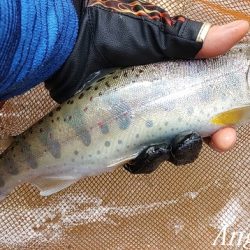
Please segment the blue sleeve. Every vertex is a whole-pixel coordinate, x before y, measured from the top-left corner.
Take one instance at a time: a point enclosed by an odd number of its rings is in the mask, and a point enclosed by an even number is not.
[[[1,0],[0,3],[0,92],[0,100],[4,100],[23,93],[46,79],[59,69],[69,56],[74,46],[78,32],[78,16],[71,0]]]

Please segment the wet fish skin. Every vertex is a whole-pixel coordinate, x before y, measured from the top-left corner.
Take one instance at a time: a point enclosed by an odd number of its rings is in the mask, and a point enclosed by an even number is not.
[[[196,131],[203,136],[207,136],[227,124],[213,124],[212,119],[218,114],[237,108],[246,108],[244,120],[250,119],[250,113],[248,109],[250,97],[248,73],[250,61],[250,45],[241,48],[241,53],[238,47],[227,55],[218,59],[190,61],[163,62],[156,64],[120,69],[101,78],[86,89],[58,107],[47,116],[23,134],[17,137],[11,147],[1,156],[0,165],[0,194],[2,198],[20,183],[30,182],[40,188],[42,195],[49,195],[58,191],[85,176],[92,175],[111,170],[118,165],[136,157],[143,148],[155,143],[168,142],[179,133],[188,130]],[[239,118],[235,123],[240,123]]]

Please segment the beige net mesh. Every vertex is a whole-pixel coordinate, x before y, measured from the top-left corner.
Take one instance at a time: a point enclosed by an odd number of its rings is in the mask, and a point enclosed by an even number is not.
[[[40,196],[38,190],[28,184],[20,186],[0,204],[0,249],[7,249],[244,249],[250,249],[250,244],[246,245],[248,235],[250,231],[250,198],[249,191],[250,175],[249,171],[250,141],[250,126],[246,126],[239,129],[239,137],[237,145],[231,152],[222,155],[211,150],[205,146],[199,160],[190,166],[177,168],[167,163],[163,164],[156,172],[148,176],[132,176],[120,168],[114,172],[95,177],[87,178],[59,193],[46,198]],[[10,142],[10,136],[19,134],[51,110],[56,105],[49,97],[42,84],[26,94],[8,101],[1,110],[0,122],[1,152]],[[220,24],[237,19],[244,19],[250,21],[250,0],[154,0],[155,3],[169,10],[172,15],[181,14],[191,18]],[[249,42],[250,34],[243,41]],[[217,236],[221,237],[215,242]],[[211,245],[216,242],[216,246]]]

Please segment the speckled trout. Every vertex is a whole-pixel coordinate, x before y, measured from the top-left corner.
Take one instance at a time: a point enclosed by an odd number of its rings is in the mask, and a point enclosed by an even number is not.
[[[149,65],[119,69],[100,78],[53,111],[23,134],[16,137],[14,142],[1,157],[0,168],[0,192],[2,198],[20,183],[31,182],[39,188],[42,195],[49,195],[63,189],[84,176],[95,175],[109,170],[134,158],[146,147],[156,143],[167,143],[180,132],[189,131],[195,131],[203,136],[207,136],[224,126],[238,125],[250,120],[250,83],[249,79],[250,51],[250,46],[235,47],[229,54],[219,58],[207,60],[165,62]]]

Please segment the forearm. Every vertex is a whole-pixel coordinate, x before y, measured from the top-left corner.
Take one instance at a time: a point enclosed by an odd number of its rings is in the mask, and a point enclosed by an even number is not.
[[[75,9],[70,0],[57,1],[51,0],[21,0],[17,1],[9,0],[1,0],[0,3],[0,68],[0,100],[4,100],[16,95],[23,93],[50,76],[63,64],[71,52],[75,43],[78,31],[78,19]]]

